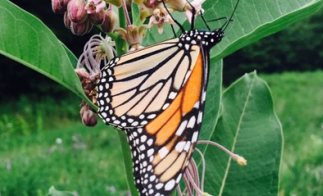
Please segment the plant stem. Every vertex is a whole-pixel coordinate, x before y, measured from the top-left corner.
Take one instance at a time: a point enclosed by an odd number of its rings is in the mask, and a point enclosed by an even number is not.
[[[124,13],[126,20],[128,26],[129,24],[130,26],[131,22],[127,8],[125,0],[121,0]]]
[[[125,169],[126,173],[127,182],[128,184],[129,190],[132,196],[138,196],[138,192],[136,188],[134,183],[134,179],[132,169],[132,162],[131,153],[128,142],[126,137],[125,132],[118,130],[118,133],[120,140],[123,156]],[[118,56],[126,53],[128,49],[128,46],[125,40],[124,40],[119,36],[118,35],[116,40],[115,38],[116,48],[117,54]],[[119,20],[119,24],[120,28],[126,28],[127,24],[126,25],[126,20],[123,9],[121,6],[118,11]]]
[[[132,163],[131,154],[128,142],[127,141],[126,134],[123,132],[119,130],[117,130],[120,139],[123,156],[125,169],[126,173],[126,176],[129,190],[132,196],[138,196],[138,192],[135,186],[134,181],[132,169]]]
[[[128,50],[128,46],[125,40],[120,37],[122,36],[116,36],[115,42],[116,46],[116,51],[118,56],[119,56],[126,53]],[[119,24],[120,28],[122,28],[126,29],[127,25],[125,15],[124,17],[124,12],[122,7],[121,6],[118,10],[118,14]]]

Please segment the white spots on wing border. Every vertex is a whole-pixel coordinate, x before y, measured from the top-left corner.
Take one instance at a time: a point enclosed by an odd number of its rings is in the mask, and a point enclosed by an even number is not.
[[[174,188],[175,184],[175,180],[173,179],[169,181],[165,184],[165,187],[164,187],[166,191],[172,190]]]
[[[189,121],[187,127],[188,128],[193,128],[195,125],[196,120],[195,116],[192,116]]]
[[[180,141],[182,142],[178,142],[175,147],[175,148],[178,152],[182,152],[182,150],[183,150],[186,143],[185,141]]]
[[[187,120],[186,120],[182,122],[181,123],[175,134],[178,136],[181,136],[183,132],[186,128],[187,122]]]

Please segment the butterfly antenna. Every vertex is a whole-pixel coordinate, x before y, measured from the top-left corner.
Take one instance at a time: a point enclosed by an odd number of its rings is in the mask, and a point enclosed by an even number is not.
[[[183,27],[171,14],[166,5],[164,0],[162,0],[162,2],[167,12],[175,23],[178,25],[182,32],[183,34],[185,31]],[[175,32],[174,29],[173,32]]]
[[[227,20],[220,29],[222,29],[222,31],[225,31],[231,21],[233,21],[233,19],[232,19],[234,14],[236,10],[240,0],[237,0],[237,2],[230,17],[229,16],[229,20],[228,18]]]
[[[171,28],[175,38],[176,38],[176,33],[173,25],[171,23]]]
[[[207,21],[206,21],[202,12],[200,12],[201,17],[208,30],[211,31],[211,30],[208,24],[207,25]]]

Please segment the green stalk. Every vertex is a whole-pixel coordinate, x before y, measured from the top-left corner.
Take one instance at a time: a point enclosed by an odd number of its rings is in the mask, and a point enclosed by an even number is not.
[[[127,141],[126,134],[123,132],[119,130],[118,129],[119,139],[120,137],[121,146],[123,154],[124,164],[125,168],[128,187],[132,196],[138,196],[138,192],[136,187],[135,187],[133,174],[132,169],[132,164],[131,153],[128,142]]]
[[[125,132],[118,130],[118,133],[120,140],[123,156],[126,175],[128,186],[129,189],[132,196],[138,196],[138,192],[136,187],[135,187],[133,174],[132,169],[132,163],[131,152],[127,140]],[[119,34],[115,40],[117,54],[118,56],[126,53],[128,49],[128,46],[125,40],[122,39]],[[127,24],[126,25],[126,20],[123,9],[121,6],[118,11],[119,24],[120,28],[126,28]]]
[[[122,39],[120,35],[118,36],[116,36],[115,45],[116,43],[116,51],[118,56],[119,56],[126,53],[128,51],[128,47],[127,42],[123,39]],[[126,20],[123,9],[123,7],[119,7],[121,8],[118,8],[118,14],[119,24],[120,28],[126,29],[127,25]]]

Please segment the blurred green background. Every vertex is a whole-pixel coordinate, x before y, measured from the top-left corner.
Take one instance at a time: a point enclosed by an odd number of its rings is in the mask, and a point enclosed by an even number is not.
[[[0,74],[0,196],[41,196],[46,194],[50,186],[54,185],[57,189],[73,191],[79,195],[127,195],[127,187],[123,170],[122,156],[116,131],[100,123],[94,128],[87,128],[82,125],[79,118],[79,109],[80,99],[52,81],[41,75],[19,64],[0,55],[1,69]],[[323,27],[322,22],[323,10],[309,18],[299,22],[277,33],[248,46],[224,59],[224,84],[227,86],[245,73],[257,70],[261,78],[267,81],[272,91],[276,111],[283,125],[285,143],[281,173],[280,190],[280,195],[318,195],[323,195],[323,73],[322,69],[323,51]],[[65,43],[78,57],[81,53],[84,45],[91,35],[79,37],[73,35],[64,27],[62,15],[53,15],[49,1],[25,0],[14,0],[13,2],[37,16],[54,31],[61,41]]]

